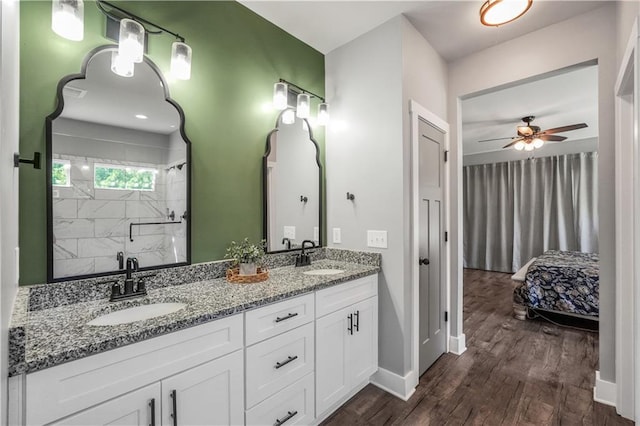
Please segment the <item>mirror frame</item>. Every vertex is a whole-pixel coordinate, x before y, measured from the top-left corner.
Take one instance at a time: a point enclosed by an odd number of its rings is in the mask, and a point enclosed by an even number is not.
[[[266,148],[263,157],[263,179],[262,183],[263,213],[263,237],[265,241],[265,253],[281,253],[292,252],[301,250],[301,248],[297,248],[278,250],[273,251],[269,250],[268,211],[268,183],[267,179],[268,169],[268,157],[271,152],[271,142],[272,136],[276,135],[279,130],[282,116],[287,110],[293,110],[293,108],[289,107],[279,113],[276,119],[275,126],[268,134],[266,140]],[[316,153],[315,159],[318,166],[319,182],[318,192],[319,200],[318,218],[319,238],[319,245],[315,247],[324,247],[325,243],[323,221],[323,209],[324,205],[323,200],[323,167],[320,160],[320,150],[318,142],[314,139],[312,128],[307,119],[303,118],[307,125],[309,138],[310,142],[313,143]]]
[[[66,84],[72,81],[86,79],[87,68],[92,58],[100,52],[110,49],[119,48],[114,44],[98,46],[87,53],[83,60],[80,73],[64,76],[58,83],[56,92],[57,106],[53,113],[46,117],[45,121],[46,125],[46,168],[47,224],[47,283],[60,282],[124,274],[124,270],[119,270],[57,278],[53,277],[53,209],[52,186],[52,153],[53,136],[52,131],[53,121],[62,114],[64,107],[64,99],[63,90]],[[191,143],[185,132],[185,114],[179,104],[170,97],[168,85],[161,71],[153,61],[144,55],[143,60],[156,74],[160,80],[164,91],[165,101],[171,104],[179,114],[180,122],[180,133],[186,145],[186,159],[188,170],[186,182],[187,188],[186,201],[187,205],[186,242],[186,261],[177,263],[165,264],[146,267],[141,267],[138,271],[148,271],[190,265],[191,261],[191,223],[192,219],[191,208],[191,178],[192,180]]]

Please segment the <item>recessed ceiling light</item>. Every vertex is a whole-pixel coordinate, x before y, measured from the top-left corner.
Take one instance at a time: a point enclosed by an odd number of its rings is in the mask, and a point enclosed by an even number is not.
[[[175,125],[170,125],[170,128],[174,128],[177,126]]]
[[[139,114],[135,115],[136,118],[141,119],[147,119],[149,118],[145,115],[142,114]]]

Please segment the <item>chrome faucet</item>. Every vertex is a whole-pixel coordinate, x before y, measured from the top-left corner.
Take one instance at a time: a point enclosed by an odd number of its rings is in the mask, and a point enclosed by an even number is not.
[[[315,247],[315,243],[313,241],[309,240],[304,240],[302,243],[302,248],[300,254],[296,256],[296,262],[295,267],[307,266],[311,264],[311,260],[309,255],[314,252],[305,252],[305,249],[308,243],[309,244],[311,245],[311,249]]]

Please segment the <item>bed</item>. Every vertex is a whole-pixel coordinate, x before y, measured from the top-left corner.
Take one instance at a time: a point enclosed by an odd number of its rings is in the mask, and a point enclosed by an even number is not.
[[[511,277],[514,284],[513,300],[514,306],[514,316],[519,319],[524,320],[529,309],[540,311],[548,311],[597,320],[599,313],[599,259],[597,254],[589,253],[550,250],[538,257],[532,259],[516,273]]]

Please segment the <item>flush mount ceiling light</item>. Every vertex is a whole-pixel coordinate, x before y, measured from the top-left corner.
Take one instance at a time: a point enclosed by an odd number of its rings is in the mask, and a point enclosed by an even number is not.
[[[514,21],[526,13],[531,7],[533,0],[487,0],[482,6],[480,10],[480,19],[482,24],[488,26],[499,26]]]
[[[318,111],[317,120],[311,120],[311,125],[319,124],[326,127],[329,121],[329,107],[324,98],[309,91],[295,84],[281,78],[274,86],[273,97],[273,107],[278,110],[284,110],[289,108],[289,98],[290,94],[296,96],[296,109],[286,110],[282,117],[284,124],[292,124],[295,120],[295,116],[305,119],[310,119],[311,98],[319,99],[321,103],[318,106]]]
[[[57,34],[69,40],[75,41],[79,41],[83,40],[84,32],[84,9],[83,0],[52,0],[52,30]]]

